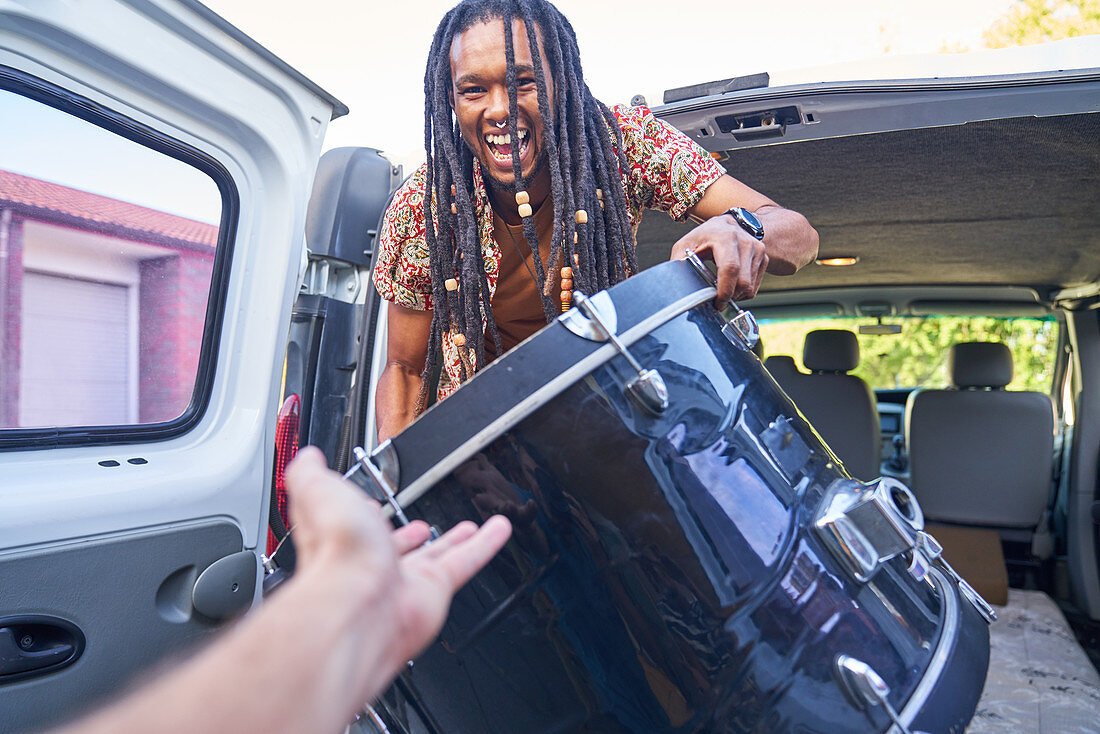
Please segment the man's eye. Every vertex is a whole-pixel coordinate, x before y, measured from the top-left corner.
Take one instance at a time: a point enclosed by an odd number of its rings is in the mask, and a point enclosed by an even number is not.
[[[466,96],[480,94],[485,92],[484,88],[477,86],[471,86],[469,87],[465,87],[459,90],[459,94]]]
[[[536,88],[536,80],[532,78],[522,78],[517,80],[517,85],[519,88],[532,89]]]

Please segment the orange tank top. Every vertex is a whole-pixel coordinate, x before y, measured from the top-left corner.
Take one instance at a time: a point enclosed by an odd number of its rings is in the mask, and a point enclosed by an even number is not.
[[[494,237],[501,251],[499,278],[491,303],[492,311],[499,333],[503,350],[508,351],[547,324],[538,288],[532,275],[537,273],[532,252],[524,234],[522,225],[508,225],[495,211],[493,215]],[[553,219],[553,204],[549,196],[533,214],[539,245],[539,255],[544,267],[551,251]],[[488,329],[485,338],[486,357],[490,362],[498,356]],[[561,280],[557,272],[552,275],[555,284]],[[553,292],[556,300],[559,288],[555,286]]]

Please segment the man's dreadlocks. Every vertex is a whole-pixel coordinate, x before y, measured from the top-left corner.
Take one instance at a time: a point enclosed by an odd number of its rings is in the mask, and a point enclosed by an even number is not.
[[[485,347],[481,316],[484,312],[497,354],[503,351],[491,309],[487,278],[478,236],[473,197],[473,155],[463,141],[450,104],[451,83],[450,52],[454,37],[474,25],[500,19],[505,38],[510,140],[518,142],[517,118],[518,96],[512,30],[513,19],[523,20],[533,64],[540,114],[544,122],[545,152],[549,166],[554,213],[552,253],[545,269],[538,255],[533,259],[548,323],[557,312],[552,275],[561,264],[573,265],[575,288],[589,293],[606,288],[637,270],[620,171],[626,170],[621,131],[610,109],[594,98],[584,81],[575,33],[566,18],[546,0],[464,0],[444,16],[433,38],[425,75],[425,143],[427,167],[424,209],[434,308],[421,398],[426,397],[427,377],[434,369],[444,330],[462,334],[479,367],[485,364]],[[555,83],[555,98],[550,101],[535,29],[541,29],[549,68]],[[540,253],[533,217],[523,217],[524,235],[533,253]],[[511,145],[514,181],[521,182],[520,145]],[[587,223],[577,225],[573,214],[582,208],[589,214]],[[460,283],[458,290],[446,290],[444,282],[453,277]],[[468,378],[464,359],[461,377]]]

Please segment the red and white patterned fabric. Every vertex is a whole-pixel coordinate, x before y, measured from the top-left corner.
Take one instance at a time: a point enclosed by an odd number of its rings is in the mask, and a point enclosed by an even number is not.
[[[628,170],[621,171],[628,207],[628,217],[635,234],[644,209],[659,209],[681,222],[702,197],[707,187],[726,172],[710,154],[669,124],[656,118],[648,108],[618,105],[611,108],[621,128]],[[423,163],[399,189],[384,217],[379,238],[380,254],[374,273],[374,282],[382,298],[412,309],[429,311],[432,307],[430,260],[426,243],[423,207],[427,166]],[[492,211],[479,167],[475,160],[473,174],[475,207],[478,213],[478,230],[490,293],[495,292],[500,260],[500,250],[494,237]],[[460,386],[460,354],[449,333],[443,333],[443,372],[438,389],[438,399],[444,399]]]

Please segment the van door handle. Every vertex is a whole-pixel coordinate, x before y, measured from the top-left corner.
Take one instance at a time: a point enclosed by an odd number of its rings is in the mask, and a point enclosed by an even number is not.
[[[65,667],[79,657],[84,647],[84,636],[76,626],[62,619],[42,616],[19,616],[0,619],[0,684],[23,679]]]

